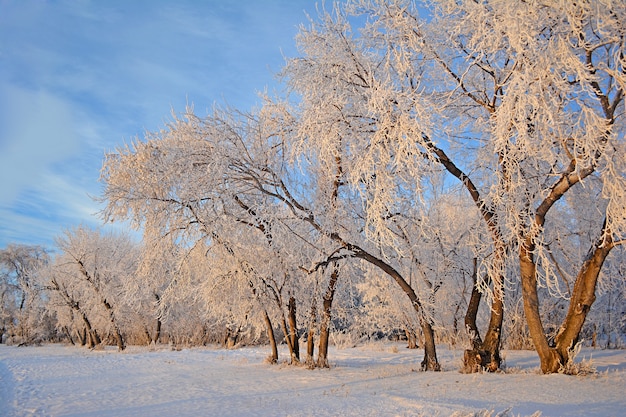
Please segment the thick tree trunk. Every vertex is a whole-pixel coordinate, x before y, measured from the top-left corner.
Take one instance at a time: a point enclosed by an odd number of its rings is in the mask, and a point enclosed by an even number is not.
[[[270,363],[277,363],[278,359],[278,352],[277,345],[273,328],[270,318],[266,310],[264,310],[264,321],[266,325],[267,332],[268,338],[270,342],[271,351],[272,351],[270,358]]]
[[[437,359],[436,352],[434,335],[434,331],[431,324],[429,319],[425,317],[418,312],[420,315],[420,320],[423,333],[424,337],[424,358],[421,364],[422,369],[425,370],[440,371],[441,369]]]
[[[299,348],[299,342],[297,325],[296,304],[296,299],[292,296],[289,300],[288,306],[289,318],[290,331],[289,335],[291,342],[292,349],[292,353],[297,363],[300,361]]]
[[[79,311],[85,327],[87,335],[87,343],[89,348],[92,349],[97,345],[101,344],[101,340],[95,329],[93,329],[90,322],[87,317],[85,313],[81,311]]]
[[[326,292],[323,299],[323,310],[320,328],[320,335],[317,366],[323,368],[329,368],[328,357],[328,349],[330,330],[332,302],[333,302],[335,292],[339,274],[338,268],[334,268],[331,274]]]
[[[578,341],[581,331],[591,307],[595,300],[595,293],[598,278],[605,260],[614,245],[611,239],[608,236],[603,240],[598,241],[590,250],[587,255],[575,282],[566,317],[555,338],[555,347],[563,363],[569,361],[569,353],[574,346]]]
[[[500,351],[501,337],[501,333],[504,311],[503,296],[500,291],[495,291],[494,298],[491,309],[490,321],[486,335],[481,348],[482,367],[491,372],[495,372],[500,368],[501,362]]]
[[[545,335],[539,311],[539,303],[537,287],[537,276],[536,265],[533,254],[534,245],[527,241],[520,248],[519,258],[520,262],[520,272],[522,284],[522,292],[524,309],[526,320],[533,343],[539,356],[541,369],[543,373],[550,373],[557,372],[561,366],[561,359],[556,351],[549,346],[547,339]]]
[[[539,306],[537,290],[537,276],[536,265],[532,253],[533,246],[527,243],[520,248],[520,264],[525,313],[531,336],[537,352],[540,358],[542,373],[556,373],[571,360],[570,351],[577,341],[591,306],[595,300],[595,293],[597,280],[604,262],[610,251],[614,246],[609,234],[603,229],[603,236],[589,251],[578,274],[570,301],[567,315],[556,336],[554,348],[550,347],[544,332],[539,313]]]
[[[464,320],[466,331],[470,339],[472,350],[476,351],[480,350],[483,342],[476,324],[476,319],[482,295],[476,285],[474,285]]]

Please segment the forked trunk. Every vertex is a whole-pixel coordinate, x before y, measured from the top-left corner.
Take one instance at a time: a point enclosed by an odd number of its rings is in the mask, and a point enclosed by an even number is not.
[[[588,253],[578,274],[570,301],[567,315],[556,336],[554,349],[549,346],[540,318],[537,288],[537,276],[536,265],[532,253],[533,246],[529,244],[522,245],[520,252],[520,264],[525,312],[530,333],[541,363],[542,373],[554,373],[559,371],[571,361],[570,352],[577,341],[591,306],[595,300],[595,291],[598,277],[604,262],[614,244],[610,237],[610,233],[603,234],[605,237],[594,244]]]
[[[477,273],[477,260],[474,258],[473,288],[465,318],[465,325],[470,338],[472,349],[465,351],[463,371],[468,373],[477,372],[484,369],[493,373],[500,368],[501,362],[500,350],[501,340],[501,331],[503,320],[504,307],[503,300],[503,277],[499,276],[496,282],[494,282],[494,295],[491,308],[490,320],[487,332],[483,342],[476,324],[476,319],[482,295],[479,289]]]
[[[102,302],[103,305],[107,310],[109,314],[109,319],[114,331],[114,335],[119,352],[125,350],[125,343],[120,329],[117,323],[111,304],[105,299],[103,299]]]
[[[80,311],[81,317],[85,326],[86,334],[87,334],[86,343],[89,348],[92,349],[101,343],[101,340],[95,329],[93,329],[89,320],[84,312]]]
[[[85,327],[83,327],[79,330],[76,330],[77,338],[78,336],[79,343],[81,346],[85,346],[87,343],[88,336],[87,335],[87,331]]]
[[[102,343],[102,341],[100,337],[95,329],[90,329],[88,332],[88,346],[91,350]]]

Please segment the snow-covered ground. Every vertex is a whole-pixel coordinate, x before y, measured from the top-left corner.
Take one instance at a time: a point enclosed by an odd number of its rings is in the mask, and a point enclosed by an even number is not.
[[[15,347],[0,345],[0,415],[7,416],[354,416],[528,416],[626,416],[626,350],[582,350],[580,357],[591,358],[598,373],[589,376],[539,375],[536,354],[531,351],[505,351],[508,373],[464,375],[458,372],[462,351],[438,349],[444,372],[418,372],[422,352],[405,349],[402,345],[385,344],[346,349],[330,348],[332,368],[328,370],[310,370],[300,367],[264,363],[269,349],[261,347],[227,350],[204,348],[173,351],[165,347],[156,349],[131,347],[121,354],[112,349],[97,351],[62,345],[47,345],[39,347]]]

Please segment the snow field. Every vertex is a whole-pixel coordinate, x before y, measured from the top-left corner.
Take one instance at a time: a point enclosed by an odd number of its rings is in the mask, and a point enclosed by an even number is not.
[[[0,346],[0,411],[8,416],[338,416],[580,416],[626,416],[626,350],[582,350],[580,357],[591,357],[598,373],[582,377],[539,374],[536,354],[530,350],[505,352],[509,374],[462,374],[458,372],[463,351],[439,349],[444,372],[418,372],[422,352],[406,349],[401,345],[385,344],[346,349],[330,348],[331,369],[312,370],[284,364],[270,365],[265,362],[268,352],[267,347],[253,347],[230,350],[211,348],[198,348],[173,351],[166,348],[131,347],[121,354],[110,348],[100,351],[61,345],[26,347]]]

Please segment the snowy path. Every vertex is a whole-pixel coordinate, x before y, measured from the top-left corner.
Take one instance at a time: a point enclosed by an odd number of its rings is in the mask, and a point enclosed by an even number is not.
[[[390,346],[331,350],[332,370],[310,370],[282,365],[271,366],[263,362],[268,352],[266,348],[248,348],[236,350],[196,349],[177,351],[162,350],[156,351],[132,347],[122,354],[114,350],[96,351],[58,345],[22,348],[1,346],[0,351],[0,414],[10,416],[348,416],[463,416],[484,410],[497,414],[509,410],[505,415],[524,416],[540,411],[542,416],[626,416],[626,351],[583,351],[587,358],[591,353],[599,375],[584,377],[556,375],[543,376],[536,373],[538,362],[533,352],[508,352],[507,365],[521,370],[512,374],[482,374],[464,375],[457,372],[461,352],[442,350],[440,354],[445,372],[425,373],[410,370],[418,367],[420,353],[399,347],[397,353]]]

